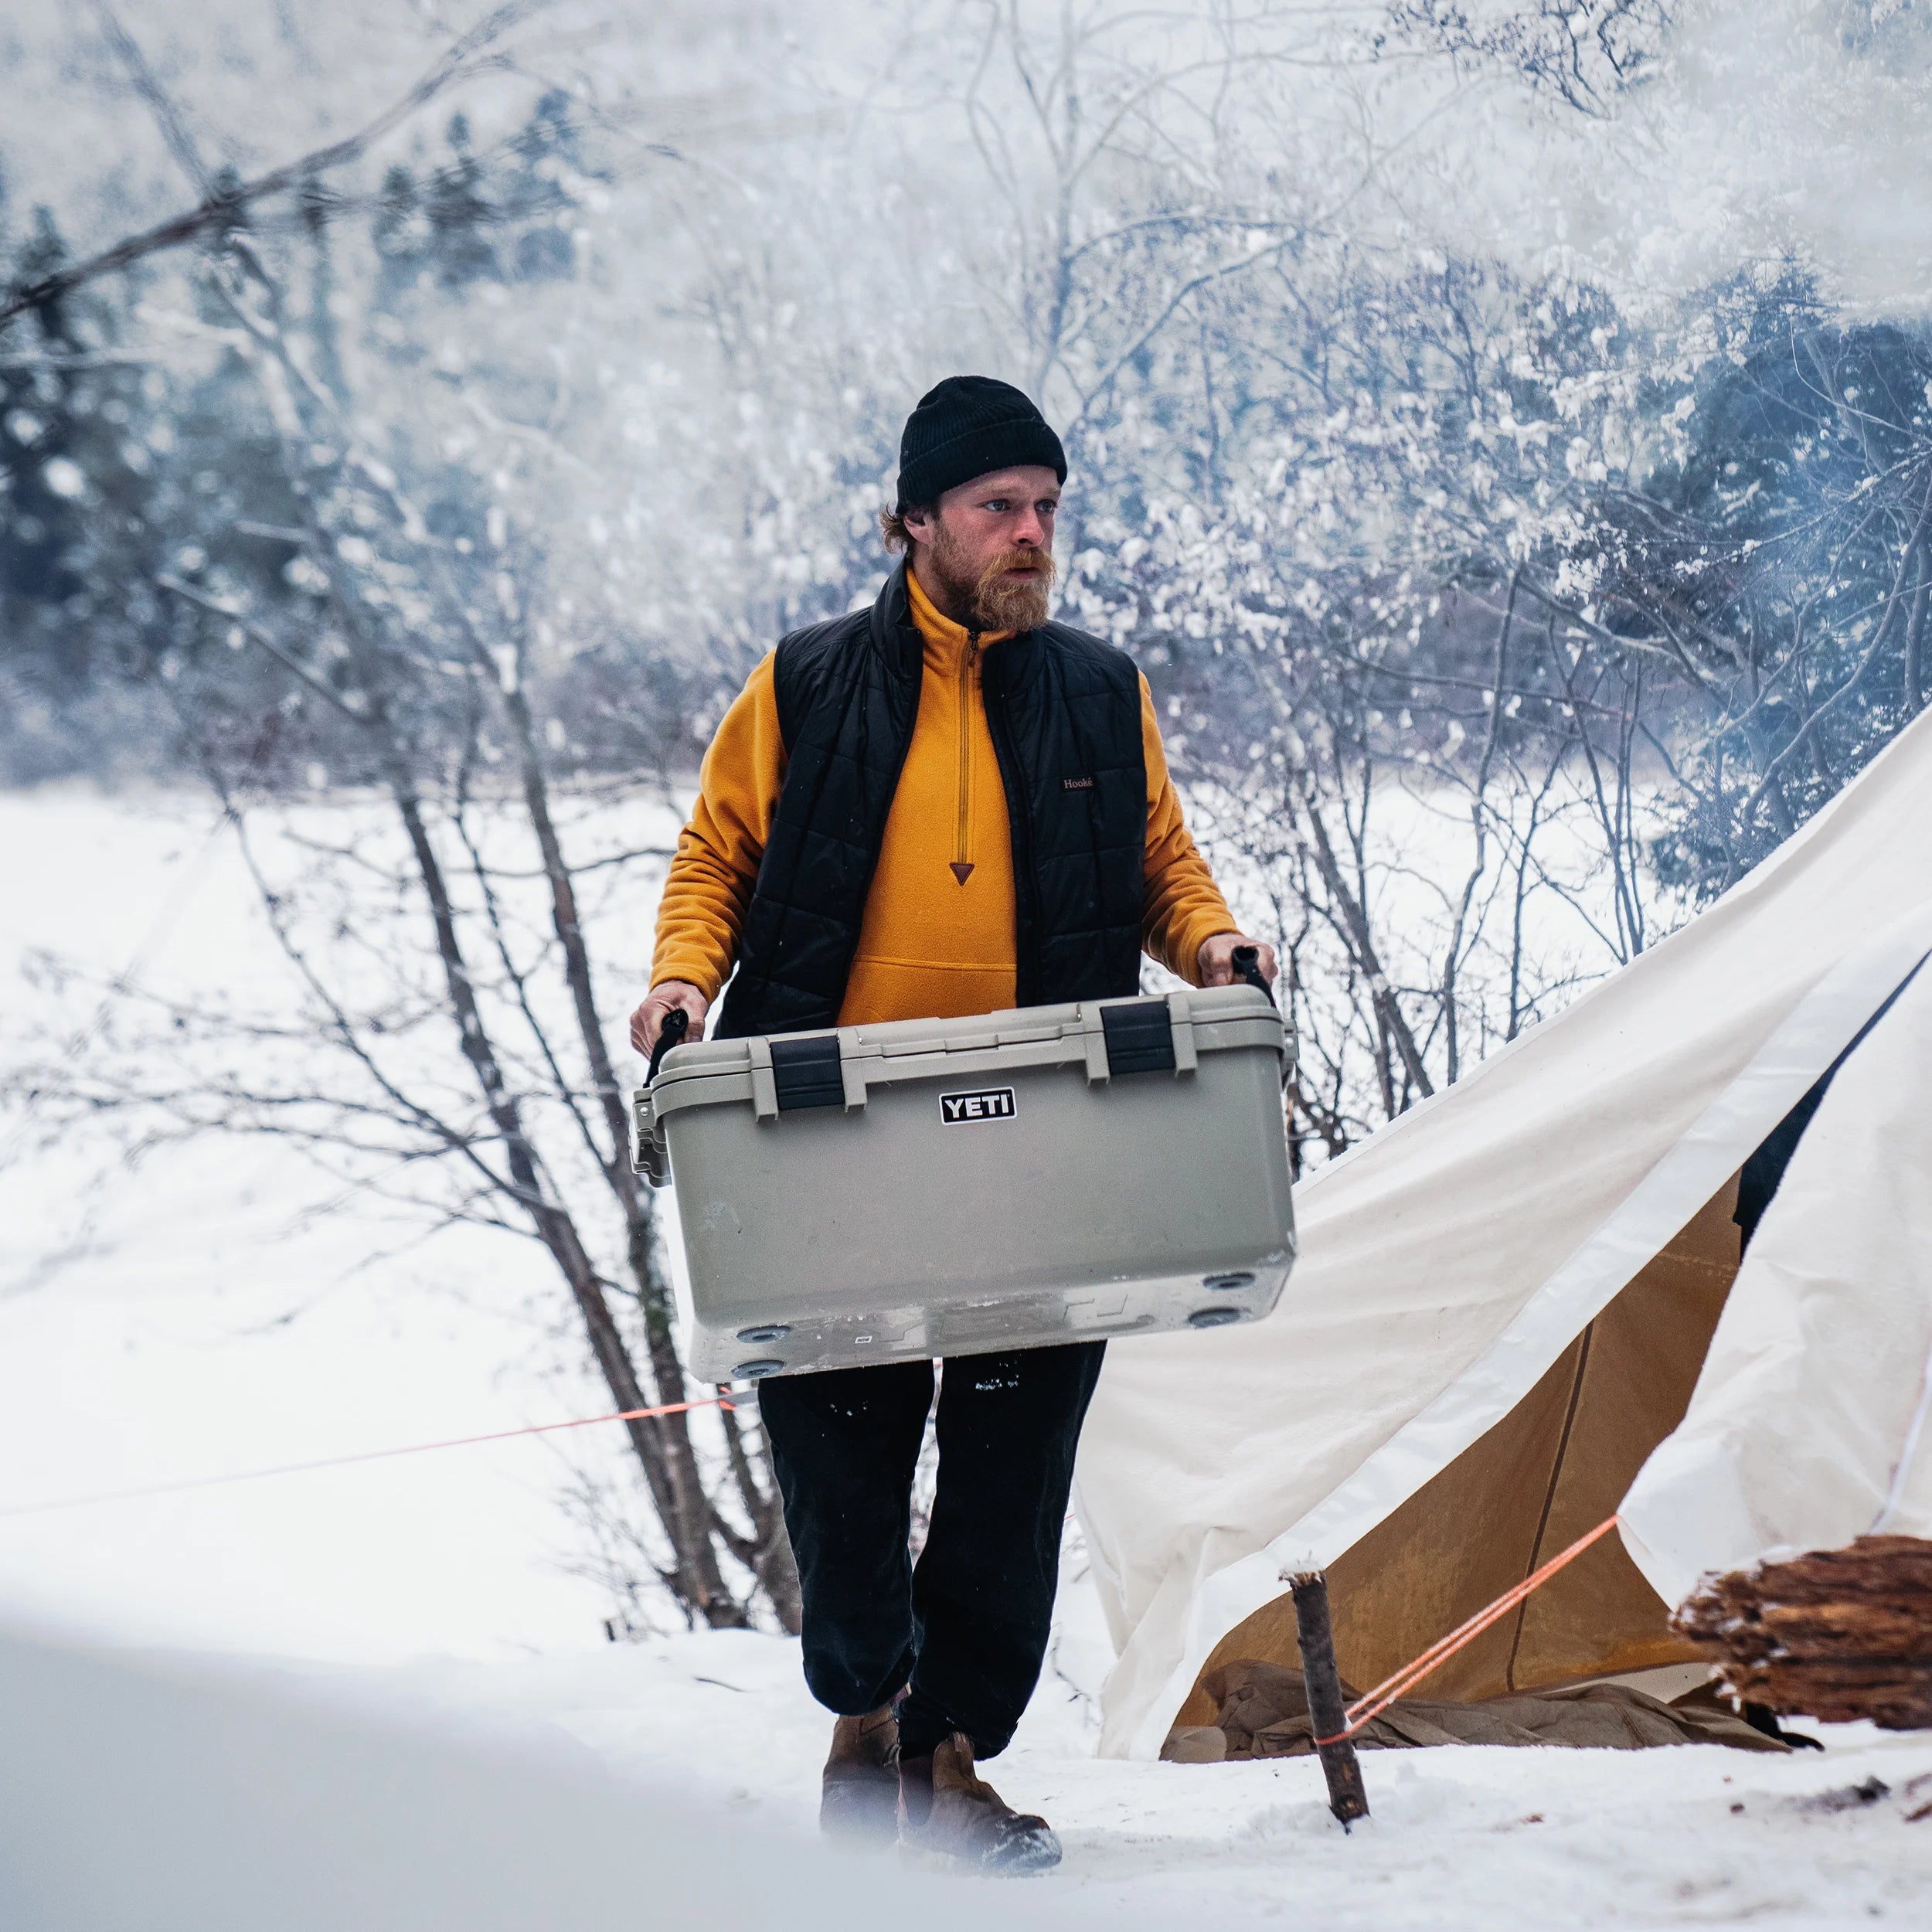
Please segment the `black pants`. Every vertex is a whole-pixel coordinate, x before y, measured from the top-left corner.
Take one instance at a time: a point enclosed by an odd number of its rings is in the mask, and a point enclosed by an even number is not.
[[[1079,1434],[1100,1368],[1105,1344],[1096,1342],[957,1359],[945,1362],[936,1420],[940,1474],[927,1539],[915,1568],[910,1557],[910,1490],[934,1384],[930,1363],[900,1363],[776,1379],[760,1385],[759,1401],[802,1582],[804,1668],[818,1701],[843,1716],[872,1711],[910,1684],[900,1721],[901,1748],[908,1757],[927,1754],[955,1729],[967,1733],[978,1757],[993,1757],[1007,1744],[1037,1681],[1049,1637],[1062,1533]]]

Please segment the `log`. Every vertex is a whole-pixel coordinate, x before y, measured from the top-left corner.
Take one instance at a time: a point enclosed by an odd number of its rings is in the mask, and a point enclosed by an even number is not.
[[[1843,1549],[1818,1551],[1709,1578],[1674,1614],[1672,1627],[1713,1660],[1722,1688],[1740,1702],[1761,1705],[1781,1715],[1803,1714],[1825,1723],[1867,1720],[1887,1730],[1932,1729],[1932,1540],[1883,1534],[1860,1537]]]
[[[1318,1744],[1318,1752],[1326,1781],[1332,1812],[1347,1831],[1352,1821],[1368,1815],[1369,1811],[1358,1756],[1352,1740],[1338,1737],[1346,1726],[1344,1699],[1335,1652],[1325,1577],[1317,1572],[1294,1575],[1291,1580],[1312,1734],[1315,1739],[1339,1739],[1336,1742]]]

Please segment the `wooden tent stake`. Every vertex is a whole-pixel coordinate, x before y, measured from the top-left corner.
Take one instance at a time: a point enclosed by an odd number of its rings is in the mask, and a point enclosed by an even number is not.
[[[1318,1747],[1333,1815],[1347,1830],[1352,1821],[1369,1815],[1369,1808],[1353,1740],[1341,1736],[1348,1725],[1335,1652],[1325,1577],[1320,1571],[1294,1575],[1291,1580],[1313,1737],[1336,1740]]]

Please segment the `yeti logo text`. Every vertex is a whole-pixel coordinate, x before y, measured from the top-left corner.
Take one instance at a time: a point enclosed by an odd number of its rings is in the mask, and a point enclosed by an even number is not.
[[[1014,1090],[1009,1087],[967,1092],[942,1094],[940,1097],[943,1124],[949,1124],[1012,1119],[1016,1112]]]

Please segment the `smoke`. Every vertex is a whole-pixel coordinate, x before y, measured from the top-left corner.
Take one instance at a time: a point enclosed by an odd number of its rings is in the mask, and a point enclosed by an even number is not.
[[[1927,0],[1682,0],[1657,53],[1630,85],[1603,92],[1593,111],[1580,110],[1523,82],[1464,73],[1430,162],[1440,170],[1433,210],[1456,239],[1530,267],[1566,265],[1630,297],[1671,296],[1750,265],[1801,262],[1855,315],[1923,315],[1932,308],[1932,5]]]

